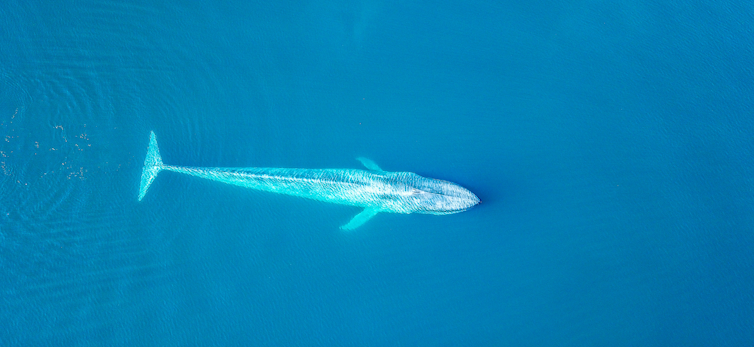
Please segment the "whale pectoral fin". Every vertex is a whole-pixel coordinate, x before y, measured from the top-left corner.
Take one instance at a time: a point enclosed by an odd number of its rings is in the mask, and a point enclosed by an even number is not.
[[[363,157],[358,157],[357,160],[359,160],[367,169],[375,171],[379,171],[381,172],[383,171],[375,162],[370,159]]]
[[[340,227],[343,230],[353,230],[357,228],[369,220],[377,214],[379,210],[375,208],[365,208],[364,210],[352,218],[347,224]]]

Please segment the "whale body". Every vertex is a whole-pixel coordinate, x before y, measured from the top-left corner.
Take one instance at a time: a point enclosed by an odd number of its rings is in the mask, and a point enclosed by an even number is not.
[[[350,222],[342,226],[341,229],[352,230],[360,226],[380,212],[409,214],[417,213],[442,215],[462,212],[478,204],[480,200],[475,194],[456,184],[443,180],[428,178],[409,172],[386,172],[368,158],[356,158],[369,170],[347,169],[310,169],[253,167],[249,168],[195,167],[183,167],[163,164],[154,132],[151,132],[149,145],[141,178],[138,200],[141,201],[158,173],[163,170],[176,172],[248,188],[339,204],[363,207],[363,211],[352,218]]]

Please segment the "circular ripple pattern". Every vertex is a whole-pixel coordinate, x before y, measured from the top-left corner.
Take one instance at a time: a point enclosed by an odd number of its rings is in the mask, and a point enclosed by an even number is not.
[[[44,341],[57,341],[62,344],[80,344],[82,336],[113,334],[102,318],[118,310],[135,310],[133,297],[144,291],[169,291],[165,279],[181,269],[166,251],[176,234],[150,233],[150,223],[159,223],[163,214],[135,205],[138,180],[144,153],[131,151],[146,146],[145,139],[134,134],[148,134],[144,116],[167,118],[175,114],[178,103],[169,91],[159,96],[146,90],[156,90],[157,80],[164,81],[176,70],[171,59],[175,52],[160,52],[160,45],[149,41],[146,34],[158,24],[159,10],[110,2],[69,7],[59,13],[51,13],[61,9],[14,2],[0,12],[4,30],[13,26],[13,33],[0,34],[11,49],[0,60],[0,278],[0,338],[4,345],[36,345]],[[189,134],[201,127],[179,118],[175,124]],[[56,18],[60,22],[26,23],[24,19],[36,16]],[[37,331],[33,337],[18,331]],[[176,85],[160,85],[170,91]],[[144,219],[128,218],[137,213]]]

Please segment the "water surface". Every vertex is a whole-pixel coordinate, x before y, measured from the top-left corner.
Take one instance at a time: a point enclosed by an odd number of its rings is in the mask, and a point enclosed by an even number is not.
[[[524,4],[493,2],[227,2],[223,4],[71,1],[37,2],[10,1],[0,11],[0,278],[0,341],[7,346],[54,345],[176,346],[180,345],[395,346],[441,345],[606,346],[754,345],[754,257],[754,134],[752,8],[748,2],[528,2]],[[158,134],[164,162],[186,166],[360,168],[356,156],[369,157],[387,171],[409,171],[458,183],[476,193],[484,203],[468,212],[449,216],[381,214],[353,233],[338,230],[360,209],[253,191],[167,172],[158,176],[143,202],[137,202],[139,178],[151,130]]]

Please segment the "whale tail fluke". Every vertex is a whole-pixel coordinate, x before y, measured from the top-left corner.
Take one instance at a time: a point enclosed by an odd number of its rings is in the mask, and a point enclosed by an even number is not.
[[[150,140],[146,157],[144,163],[140,184],[138,200],[141,201],[145,195],[149,187],[158,174],[164,167],[159,151],[158,146],[154,132],[152,131],[150,135]]]

